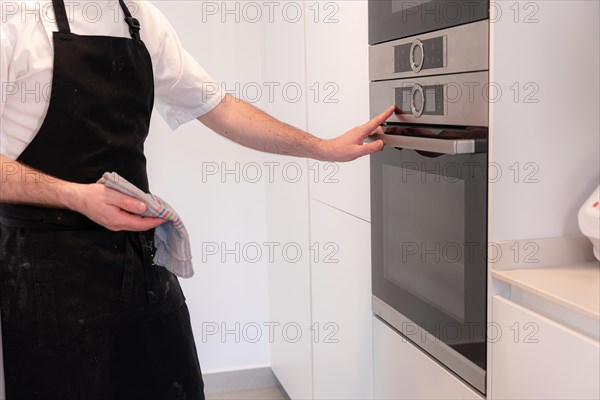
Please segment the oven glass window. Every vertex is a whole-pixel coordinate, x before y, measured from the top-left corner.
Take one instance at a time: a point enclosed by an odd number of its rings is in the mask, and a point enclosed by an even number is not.
[[[456,1],[440,0],[369,0],[369,44],[375,44],[416,35],[489,18],[489,0],[460,0]]]
[[[467,365],[483,375],[486,367],[487,209],[487,153],[440,155],[429,152],[387,147],[383,151],[371,156],[372,212],[372,280],[375,312],[417,345],[422,347],[452,370]],[[473,131],[454,128],[449,131],[456,137],[470,138]],[[427,332],[435,338],[424,342],[420,332]]]
[[[435,163],[430,171],[408,162],[405,166],[384,165],[382,169],[383,182],[395,182],[383,186],[382,200],[385,213],[383,220],[383,269],[385,278],[416,296],[462,323],[465,323],[465,265],[464,261],[465,227],[465,181],[443,174],[441,168],[460,168],[447,163],[443,164]]]
[[[392,0],[392,13],[404,12],[408,9],[418,6],[424,3],[426,3],[431,0],[413,0],[409,1],[403,0]]]

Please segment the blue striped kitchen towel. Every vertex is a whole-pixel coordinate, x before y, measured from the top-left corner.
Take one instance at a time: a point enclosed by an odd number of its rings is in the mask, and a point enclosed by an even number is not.
[[[168,221],[155,229],[154,239],[156,248],[156,252],[153,260],[156,265],[163,266],[176,275],[183,278],[192,277],[194,273],[191,260],[191,253],[188,233],[181,219],[175,210],[165,201],[154,194],[146,193],[119,175],[115,172],[106,172],[97,183],[103,184],[110,188],[140,200],[147,205],[147,210],[141,215],[145,217],[159,217]]]

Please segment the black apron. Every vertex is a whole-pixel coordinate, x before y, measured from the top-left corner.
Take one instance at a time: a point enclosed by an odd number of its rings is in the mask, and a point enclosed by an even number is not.
[[[0,289],[6,390],[7,400],[28,399],[59,400],[80,399],[203,399],[203,385],[185,299],[175,275],[152,263],[154,253],[153,232],[112,232],[71,210],[12,204],[0,204]],[[132,38],[81,36],[71,33],[63,0],[52,0],[59,30],[53,33],[54,59],[52,93],[48,111],[40,130],[17,160],[52,176],[77,183],[94,183],[107,171],[115,171],[144,191],[149,191],[143,147],[148,132],[154,97],[153,70],[150,56],[139,35],[140,24],[132,17],[123,0],[119,0]]]

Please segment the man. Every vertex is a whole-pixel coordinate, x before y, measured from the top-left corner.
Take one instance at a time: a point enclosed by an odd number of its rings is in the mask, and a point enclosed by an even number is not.
[[[362,144],[368,135],[382,131],[379,126],[392,113],[393,109],[335,139],[324,141],[287,125],[245,103],[236,101],[220,92],[209,95],[201,90],[211,79],[185,51],[165,18],[148,2],[137,2],[135,19],[122,0],[93,3],[102,10],[102,19],[91,22],[78,17],[86,2],[76,2],[68,10],[63,1],[21,3],[20,8],[38,4],[37,19],[17,9],[4,10],[0,71],[3,88],[1,108],[0,273],[1,305],[7,399],[203,399],[203,385],[184,297],[174,275],[153,263],[153,229],[165,221],[138,216],[145,210],[144,203],[95,183],[105,171],[115,171],[146,192],[149,188],[143,146],[154,104],[173,129],[195,118],[226,138],[256,150],[331,161],[348,161],[383,149],[382,141]],[[50,102],[41,101],[30,94],[31,87],[38,87]]]

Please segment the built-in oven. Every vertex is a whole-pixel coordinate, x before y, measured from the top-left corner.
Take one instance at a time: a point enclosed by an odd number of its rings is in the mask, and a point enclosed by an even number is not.
[[[372,263],[373,311],[402,334],[478,390],[485,394],[486,348],[486,308],[487,184],[486,172],[487,160],[486,130],[460,131],[443,130],[439,135],[448,135],[449,139],[425,137],[404,128],[388,128],[387,147],[371,159],[372,211]],[[393,130],[406,131],[401,137]]]
[[[487,228],[488,110],[490,91],[488,68],[488,20],[483,20],[385,42],[370,46],[370,104],[372,117],[395,103],[398,110],[383,126],[384,134],[372,139],[383,140],[386,145],[383,151],[371,156],[372,268],[373,311],[379,317],[457,376],[482,393],[486,393]],[[403,7],[388,1],[372,0],[370,10],[386,7]]]
[[[369,44],[375,44],[460,25],[482,20],[489,18],[489,0],[369,0]]]

